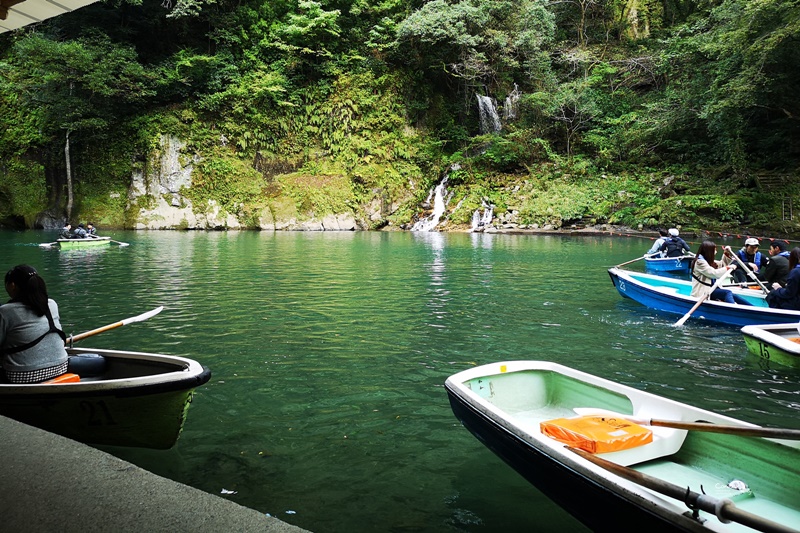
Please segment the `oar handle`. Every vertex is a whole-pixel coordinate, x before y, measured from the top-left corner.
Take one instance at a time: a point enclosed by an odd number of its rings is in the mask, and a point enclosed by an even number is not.
[[[677,429],[691,430],[745,436],[775,438],[795,440],[800,440],[800,430],[784,428],[769,428],[725,425],[700,422],[686,422],[667,420],[651,419],[646,425],[672,428]]]
[[[683,502],[692,509],[699,509],[715,515],[721,521],[734,521],[765,533],[799,533],[794,529],[740,509],[731,501],[726,499],[722,500],[706,494],[700,494],[662,479],[604,459],[579,449],[566,446],[566,448],[588,461],[601,467],[623,478],[672,498]]]
[[[637,258],[620,264],[616,265],[617,268],[627,265],[640,260],[646,258],[646,254],[642,256]]]
[[[724,275],[719,278],[716,281],[712,286],[710,290],[706,295],[699,299],[697,303],[677,322],[674,325],[674,327],[679,327],[683,325],[694,312],[705,300],[710,298],[713,291],[721,285],[726,276]]]
[[[730,250],[733,258],[753,280],[757,282],[760,287],[765,293],[769,293],[769,291],[766,287],[761,280],[759,280],[755,274],[738,256],[738,254]]]

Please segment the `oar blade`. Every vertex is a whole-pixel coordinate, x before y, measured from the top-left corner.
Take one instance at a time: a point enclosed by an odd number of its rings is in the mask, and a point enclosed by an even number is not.
[[[140,322],[148,319],[160,313],[164,308],[162,305],[152,310],[137,316],[128,318],[121,321],[123,326],[131,323]]]

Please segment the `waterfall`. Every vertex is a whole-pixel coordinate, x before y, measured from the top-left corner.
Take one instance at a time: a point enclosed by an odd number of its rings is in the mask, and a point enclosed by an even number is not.
[[[430,203],[432,197],[434,206],[432,214],[427,217],[421,219],[412,226],[411,231],[425,232],[429,232],[435,229],[439,222],[442,215],[445,213],[447,200],[448,200],[446,186],[449,176],[445,176],[443,180],[433,189],[429,193],[426,203]]]
[[[484,210],[482,215],[479,208],[473,213],[471,229],[472,232],[481,231],[486,227],[490,225],[493,217],[493,206],[487,206],[484,202],[483,204]]]
[[[503,109],[504,113],[504,119],[508,120],[512,120],[517,118],[518,112],[518,104],[521,94],[516,83],[514,85],[514,90],[506,97],[505,102]]]
[[[478,106],[480,122],[480,130],[482,134],[499,132],[501,129],[501,125],[499,117],[496,110],[496,105],[491,97],[480,95],[476,95],[478,102]]]

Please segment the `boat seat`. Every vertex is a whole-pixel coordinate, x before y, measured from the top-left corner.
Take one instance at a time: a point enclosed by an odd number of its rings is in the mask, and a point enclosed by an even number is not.
[[[675,454],[679,451],[687,435],[687,431],[670,428],[652,426],[648,428],[652,431],[653,437],[653,442],[633,448],[597,455],[602,458],[624,466],[628,466],[645,462]]]
[[[99,354],[85,353],[69,355],[68,372],[76,374],[83,378],[101,376],[106,372],[107,364],[106,358]]]

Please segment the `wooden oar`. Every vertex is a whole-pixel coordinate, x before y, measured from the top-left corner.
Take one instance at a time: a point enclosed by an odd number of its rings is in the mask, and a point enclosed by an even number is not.
[[[129,246],[129,243],[122,242],[111,239],[109,239],[109,241],[117,244],[121,247]],[[90,238],[102,238],[99,236],[95,235],[91,234],[93,235],[89,235]]]
[[[42,243],[38,245],[41,247],[50,247],[53,245],[54,245],[58,244],[57,240],[56,242],[46,243]]]
[[[757,282],[766,295],[770,292],[765,285],[759,280],[755,274],[738,256],[738,254],[731,251],[733,257],[736,262],[744,269],[745,273],[749,275],[753,280]]]
[[[715,289],[719,287],[727,276],[723,275],[715,282],[708,293],[697,301],[697,302],[682,318],[673,325],[675,327],[679,327],[683,325],[693,313],[705,300],[709,298]]]
[[[616,268],[627,265],[640,260],[646,258],[646,255],[644,255],[640,257],[623,263],[618,265],[616,265]]]
[[[698,509],[714,515],[722,522],[732,521],[765,533],[798,533],[795,529],[743,510],[739,508],[731,501],[727,499],[721,499],[705,494],[701,494],[659,478],[612,462],[576,448],[566,447],[571,451],[590,462],[625,479],[684,503],[691,509]]]
[[[640,425],[706,432],[718,433],[742,436],[776,438],[781,439],[800,440],[800,429],[753,427],[728,425],[700,422],[690,422],[636,417],[602,409],[586,408],[579,407],[572,409],[581,416],[598,416],[623,419]]]
[[[129,324],[146,320],[158,314],[163,310],[163,306],[160,306],[152,310],[137,316],[131,317],[102,327],[69,337],[65,342],[68,346],[73,343],[94,335]]]

